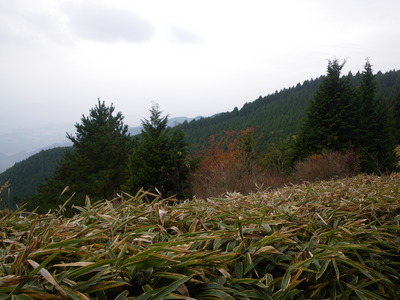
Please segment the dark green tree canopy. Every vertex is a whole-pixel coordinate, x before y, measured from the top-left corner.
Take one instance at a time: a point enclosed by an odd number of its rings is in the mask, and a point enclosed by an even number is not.
[[[98,199],[111,198],[120,190],[120,186],[127,180],[128,174],[127,166],[128,158],[132,145],[131,139],[127,133],[128,127],[123,124],[123,115],[119,112],[114,115],[114,105],[106,106],[105,102],[98,100],[98,104],[91,110],[89,116],[82,116],[81,123],[75,124],[76,130],[76,137],[69,134],[66,135],[73,143],[72,150],[66,152],[65,155],[59,164],[53,176],[48,180],[46,184],[39,189],[39,194],[36,198],[40,198],[45,202],[52,198],[54,203],[65,186],[68,186],[71,193],[76,193],[71,203],[82,205],[84,203],[84,199],[86,195],[93,199]]]
[[[369,173],[381,173],[386,170],[391,170],[394,166],[394,154],[393,152],[395,145],[394,129],[389,117],[389,111],[387,106],[381,99],[377,97],[377,90],[375,78],[373,74],[372,66],[367,58],[361,77],[361,80],[357,90],[356,105],[356,111],[358,118],[356,136],[356,148],[360,154],[361,166],[362,171]]]
[[[396,144],[399,145],[400,143],[400,92],[396,94],[396,95],[392,101],[391,106],[392,117],[394,125],[395,132],[395,136]]]
[[[67,132],[67,136],[72,142],[74,147],[78,149],[81,145],[85,146],[95,140],[103,141],[108,145],[107,140],[103,140],[122,136],[126,137],[128,130],[128,126],[123,124],[124,117],[120,111],[114,115],[115,108],[112,103],[109,107],[106,106],[104,100],[102,103],[98,98],[98,104],[90,110],[89,116],[82,115],[81,123],[75,123],[76,133],[76,138]]]
[[[304,158],[309,155],[320,152],[324,149],[343,150],[350,148],[353,142],[355,128],[354,119],[354,93],[351,86],[351,80],[347,77],[342,77],[341,73],[344,63],[341,64],[336,58],[328,63],[327,75],[323,80],[310,103],[309,106],[306,119],[301,128],[297,139],[296,152],[299,159]]]
[[[130,177],[125,188],[132,193],[136,193],[140,189],[155,191],[157,189],[165,198],[176,194],[178,198],[184,198],[189,196],[189,165],[187,161],[188,147],[183,131],[177,128],[173,129],[167,128],[168,116],[162,117],[158,105],[153,105],[150,110],[150,119],[142,121],[143,127],[140,139],[129,160]]]
[[[341,64],[336,60],[329,61],[327,74],[310,103],[306,120],[300,130],[296,143],[296,159],[302,159],[314,153],[319,153],[324,149],[340,151],[355,151],[360,154],[361,170],[368,173],[381,173],[394,167],[394,144],[393,125],[390,121],[387,107],[383,101],[377,97],[377,87],[371,64],[367,58],[363,73],[359,76],[358,86],[354,88],[350,80],[352,75],[341,77],[340,73],[345,63]]]

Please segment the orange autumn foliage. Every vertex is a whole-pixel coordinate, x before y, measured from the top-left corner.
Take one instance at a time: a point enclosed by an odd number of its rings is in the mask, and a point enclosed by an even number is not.
[[[210,135],[209,146],[202,154],[202,159],[200,164],[193,174],[193,193],[198,197],[207,197],[218,196],[228,192],[233,192],[248,193],[257,190],[257,186],[263,186],[267,175],[262,172],[256,162],[256,147],[259,138],[255,138],[254,133],[255,128],[250,128],[237,132],[233,130],[229,131],[225,131],[223,136]]]

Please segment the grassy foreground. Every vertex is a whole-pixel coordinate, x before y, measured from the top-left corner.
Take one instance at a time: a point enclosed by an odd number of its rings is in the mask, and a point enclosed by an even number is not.
[[[169,201],[158,198],[151,203],[143,202],[150,194],[143,193],[134,197],[125,194],[122,202],[105,201],[92,204],[88,201],[73,218],[64,218],[58,213],[42,215],[24,212],[0,212],[0,299],[257,299],[400,299],[400,174],[383,177],[359,175],[355,177],[326,182],[291,186],[277,190],[247,195],[229,194],[224,198],[202,200],[198,199],[177,205],[168,205]]]

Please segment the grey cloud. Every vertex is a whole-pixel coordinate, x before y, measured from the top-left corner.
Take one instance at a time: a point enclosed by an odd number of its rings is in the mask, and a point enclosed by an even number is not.
[[[105,42],[115,42],[119,41],[140,42],[146,41],[152,38],[155,32],[153,24],[131,12],[111,7],[101,6],[101,4],[95,3],[91,4],[85,3],[81,4],[77,4],[65,6],[64,5],[63,10],[66,14],[69,20],[70,25],[75,34],[82,38],[87,39]]]
[[[189,31],[178,26],[172,26],[171,29],[172,40],[179,43],[187,43],[191,44],[196,43],[202,43],[204,40],[202,38],[195,34]]]

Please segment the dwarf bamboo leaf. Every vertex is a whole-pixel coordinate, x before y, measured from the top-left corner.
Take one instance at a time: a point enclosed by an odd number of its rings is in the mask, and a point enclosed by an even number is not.
[[[55,252],[51,255],[39,265],[36,267],[35,267],[33,271],[29,273],[27,277],[21,282],[15,288],[11,293],[12,295],[16,295],[29,280],[35,275],[43,268],[55,258],[59,253],[59,251]]]

